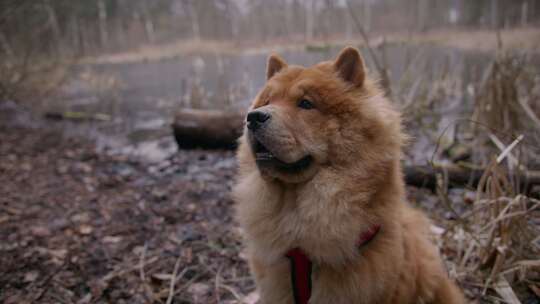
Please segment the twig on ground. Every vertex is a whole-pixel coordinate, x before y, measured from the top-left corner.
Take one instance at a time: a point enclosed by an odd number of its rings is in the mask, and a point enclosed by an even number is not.
[[[177,276],[179,268],[179,267],[182,257],[180,254],[176,261],[173,272],[170,282],[168,298],[167,299],[166,304],[171,304],[174,296],[174,291],[177,280]]]
[[[145,269],[144,271],[147,249],[148,245],[146,242],[145,244],[142,251],[140,260],[139,265],[139,273],[140,279],[144,289],[149,301],[156,301],[160,303],[162,303],[161,299],[158,298],[154,293],[151,288],[148,284],[146,278]]]
[[[524,136],[525,135],[521,134],[507,147],[502,151],[497,158],[497,163],[499,163],[500,164],[508,155],[510,159],[510,153],[513,148],[523,140]],[[516,161],[514,157],[515,164],[517,165],[517,159]]]
[[[114,270],[110,272],[100,280],[101,285],[102,284],[106,284],[111,280],[117,277],[122,276],[128,273],[136,270],[140,268],[140,263],[135,263],[137,264],[131,265],[126,267],[126,265],[122,265]],[[153,257],[145,261],[145,265],[150,265],[158,261],[158,257]]]
[[[187,289],[197,280],[203,275],[201,274],[197,274],[199,275],[196,275],[187,282],[180,288],[179,288],[176,290],[174,295],[176,296],[180,294]]]
[[[220,303],[221,300],[220,297],[219,289],[221,285],[221,279],[220,274],[221,270],[221,266],[219,266],[215,276],[215,283],[214,281],[215,288],[214,286],[215,291],[216,303]]]
[[[221,284],[220,287],[221,288],[228,291],[229,292],[241,303],[245,303],[244,299],[243,298],[235,289],[230,286],[223,284]]]
[[[65,258],[63,262],[55,271],[51,273],[44,279],[40,285],[41,290],[37,293],[37,294],[29,303],[33,303],[38,301],[44,296],[46,291],[48,290],[47,286],[51,283],[54,277],[58,274],[66,267],[69,262],[71,258],[71,254],[69,253],[68,253]]]

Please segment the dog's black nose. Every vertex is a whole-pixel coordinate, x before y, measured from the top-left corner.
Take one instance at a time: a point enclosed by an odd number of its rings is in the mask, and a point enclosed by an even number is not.
[[[248,126],[247,124],[248,129],[253,130],[255,130],[259,128],[266,122],[271,118],[271,115],[267,113],[260,111],[253,111],[248,113],[247,118]]]

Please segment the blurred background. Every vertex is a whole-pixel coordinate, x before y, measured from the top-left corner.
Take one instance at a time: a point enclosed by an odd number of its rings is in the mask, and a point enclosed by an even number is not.
[[[372,77],[377,78],[384,93],[402,111],[406,128],[412,139],[404,154],[403,161],[410,202],[428,212],[434,222],[433,229],[451,276],[457,280],[472,303],[539,303],[540,287],[539,191],[540,177],[540,2],[533,0],[113,0],[1,0],[0,9],[0,302],[11,303],[255,303],[257,296],[247,270],[229,193],[235,173],[234,144],[242,129],[244,112],[265,81],[265,60],[272,51],[280,54],[291,64],[309,65],[334,58],[343,46],[353,45],[362,51]]]

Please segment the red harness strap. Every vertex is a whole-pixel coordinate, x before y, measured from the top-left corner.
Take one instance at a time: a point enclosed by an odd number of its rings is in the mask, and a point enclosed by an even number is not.
[[[311,294],[311,277],[312,263],[309,259],[300,248],[295,248],[288,251],[286,255],[290,260],[291,266],[291,275],[293,290],[293,294],[295,299],[295,303],[300,304],[307,304]]]
[[[311,294],[312,285],[311,282],[312,262],[300,248],[295,248],[290,250],[286,253],[286,257],[289,258],[291,265],[291,278],[294,298],[296,304],[308,304]],[[368,230],[360,234],[357,245],[358,249],[359,248],[365,245],[375,238],[380,229],[380,225],[374,225]]]
[[[358,249],[359,248],[365,245],[375,238],[381,227],[380,225],[373,225],[372,227],[360,234],[357,245]]]

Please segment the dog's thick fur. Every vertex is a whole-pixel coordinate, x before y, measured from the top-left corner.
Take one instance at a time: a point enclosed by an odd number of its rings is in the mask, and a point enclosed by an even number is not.
[[[238,149],[239,174],[234,196],[237,202],[237,216],[243,230],[251,269],[264,304],[294,303],[290,275],[290,264],[284,254],[292,248],[300,247],[313,262],[311,304],[390,303],[464,303],[461,292],[448,278],[437,250],[430,240],[428,220],[423,214],[410,207],[405,200],[403,176],[400,163],[401,149],[406,137],[402,132],[399,115],[377,87],[367,76],[362,58],[355,48],[345,48],[335,61],[323,62],[308,68],[287,65],[277,54],[269,57],[267,71],[267,83],[252,103],[251,111],[263,111],[272,117],[258,130],[245,130]],[[286,170],[272,162],[258,161],[254,142],[260,142],[282,163],[293,163],[306,156],[311,160],[308,166],[292,170]],[[380,225],[380,231],[370,243],[358,249],[355,245],[359,235],[374,225]],[[304,99],[309,100],[314,105],[314,109],[302,109],[297,102]]]

